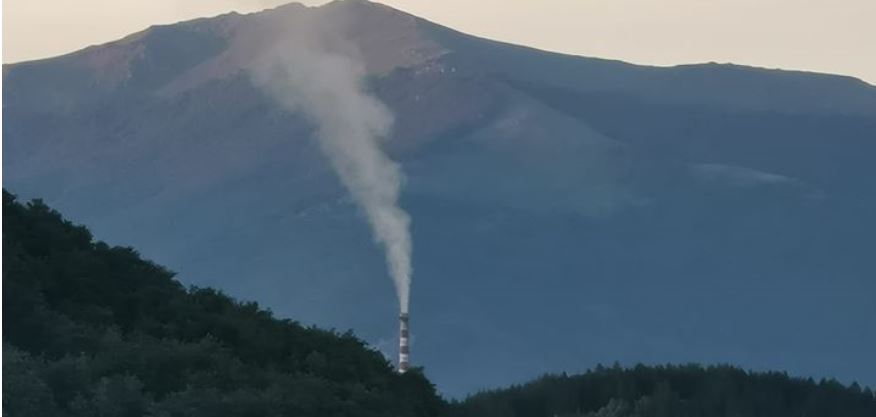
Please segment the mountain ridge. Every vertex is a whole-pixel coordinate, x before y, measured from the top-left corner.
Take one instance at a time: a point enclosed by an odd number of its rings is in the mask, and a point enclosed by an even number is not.
[[[378,2],[353,0],[334,0],[323,5],[314,6],[307,5],[293,1],[263,10],[244,13],[232,11],[212,16],[194,18],[173,23],[152,25],[142,30],[134,32],[119,39],[91,45],[78,50],[49,57],[3,64],[4,68],[62,58],[67,56],[80,54],[93,49],[112,46],[116,44],[134,40],[152,30],[163,27],[201,23],[213,20],[222,20],[262,14],[289,9],[317,9],[323,7],[342,7],[347,4],[357,7],[367,6],[387,10],[426,22],[436,26],[441,26],[411,14],[391,7]],[[809,75],[819,75],[850,79],[870,87],[875,86],[855,76],[816,71],[781,68],[766,67],[750,64],[711,61],[706,62],[664,65],[655,65],[639,64],[619,59],[591,57],[569,53],[541,49],[534,47],[489,39],[484,37],[466,35],[481,40],[503,45],[516,47],[553,55],[564,56],[572,58],[583,58],[647,68],[668,68],[708,66],[716,66],[739,67],[757,70],[785,72]],[[444,28],[459,34],[466,34],[448,27]]]
[[[71,59],[142,40],[157,31],[183,27],[198,30],[214,29],[235,31],[241,25],[275,17],[297,20],[302,18],[339,20],[350,19],[348,15],[354,13],[374,19],[393,20],[389,26],[400,27],[412,25],[414,32],[442,45],[444,50],[441,54],[458,52],[452,47],[460,40],[488,45],[487,50],[497,50],[510,51],[512,63],[525,65],[531,56],[540,55],[553,57],[555,67],[570,66],[570,69],[556,70],[549,78],[559,78],[558,84],[568,85],[572,81],[583,82],[570,74],[575,66],[581,67],[584,62],[597,67],[587,72],[592,76],[600,77],[603,83],[617,83],[616,79],[628,81],[630,76],[616,75],[606,78],[606,71],[649,71],[660,78],[656,84],[675,84],[674,77],[696,78],[703,71],[720,71],[774,77],[766,84],[776,88],[775,82],[790,76],[805,78],[810,83],[817,79],[836,84],[845,83],[850,88],[863,88],[867,93],[856,100],[861,101],[859,110],[849,111],[854,114],[863,112],[872,115],[876,106],[876,88],[862,80],[849,76],[783,69],[772,69],[746,65],[706,63],[669,66],[643,66],[622,61],[588,57],[544,51],[534,48],[473,37],[378,3],[335,1],[321,6],[305,6],[299,3],[290,3],[262,11],[243,14],[234,12],[210,18],[200,18],[173,24],[157,25],[115,41],[93,46],[61,56],[14,64],[4,64],[4,73],[22,65],[31,65],[38,62]],[[796,101],[825,101],[831,99],[822,92],[794,97]],[[735,86],[736,90],[745,91],[759,87],[744,84]],[[388,70],[410,66],[416,64],[392,63]],[[514,65],[506,65],[502,71],[514,73]],[[820,110],[836,111],[833,103]],[[794,90],[795,84],[783,88]],[[792,100],[784,100],[785,106]],[[224,32],[222,36],[232,35]],[[348,26],[348,22],[339,25]],[[499,55],[510,55],[504,52]],[[493,58],[498,56],[487,54]]]

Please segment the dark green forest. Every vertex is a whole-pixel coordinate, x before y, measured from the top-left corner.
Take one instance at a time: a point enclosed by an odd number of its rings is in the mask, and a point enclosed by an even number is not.
[[[766,373],[747,372],[735,367],[725,366],[704,367],[696,365],[646,367],[641,365],[627,369],[616,365],[609,368],[599,367],[584,374],[572,376],[562,375],[546,376],[524,385],[476,394],[451,408],[446,414],[450,417],[703,417],[876,417],[876,398],[869,388],[863,389],[856,384],[847,387],[833,380],[814,381],[810,379],[792,378],[783,373],[772,372]]]
[[[461,401],[445,402],[419,369],[399,376],[384,357],[351,334],[305,327],[291,320],[277,319],[253,302],[240,302],[210,288],[184,288],[167,269],[144,260],[131,248],[113,247],[95,240],[86,228],[72,224],[38,199],[24,204],[3,191],[3,415],[13,417],[48,416],[150,417],[203,416],[296,416],[591,417],[784,417],[876,417],[876,398],[869,388],[843,385],[835,381],[793,378],[781,373],[754,373],[727,366],[600,367],[578,376],[546,376],[525,385],[479,393]]]

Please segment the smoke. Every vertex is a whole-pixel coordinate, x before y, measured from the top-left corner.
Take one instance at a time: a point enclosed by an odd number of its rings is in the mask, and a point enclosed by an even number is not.
[[[317,34],[296,32],[293,36],[288,36],[260,59],[253,68],[254,81],[290,112],[304,115],[314,124],[321,149],[327,157],[340,180],[366,215],[375,239],[384,248],[389,272],[395,284],[401,312],[407,312],[411,270],[411,239],[409,231],[410,217],[398,204],[403,177],[399,165],[390,159],[382,149],[381,140],[389,134],[393,120],[391,112],[376,98],[368,94],[364,86],[365,69],[348,43]]]

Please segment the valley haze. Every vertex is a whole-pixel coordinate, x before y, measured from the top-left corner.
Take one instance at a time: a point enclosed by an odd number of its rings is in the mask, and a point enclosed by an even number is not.
[[[441,391],[452,396],[527,379],[548,371],[577,371],[602,363],[727,362],[754,369],[782,369],[794,374],[876,385],[872,346],[876,345],[876,260],[873,256],[876,203],[876,87],[851,77],[714,64],[653,67],[546,52],[470,36],[382,5],[349,0],[312,8],[293,3],[253,14],[231,14],[150,28],[116,41],[53,58],[3,66],[3,186],[23,199],[40,197],[108,242],[136,247],[144,256],[175,270],[184,284],[217,287],[238,298],[257,300],[279,315],[326,327],[352,329],[392,357],[398,311],[380,244],[373,240],[367,219],[321,147],[313,116],[283,103],[254,76],[254,64],[292,28],[310,25],[336,28],[345,54],[360,66],[364,89],[393,115],[393,129],[378,115],[374,131],[388,135],[379,145],[406,175],[397,206],[410,214],[416,285],[412,287],[413,365],[422,366]],[[299,50],[288,62],[312,57]]]

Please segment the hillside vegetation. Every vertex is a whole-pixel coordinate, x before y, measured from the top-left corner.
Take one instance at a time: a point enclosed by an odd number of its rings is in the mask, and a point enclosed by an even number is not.
[[[184,289],[168,270],[142,259],[132,248],[111,247],[95,240],[86,228],[72,224],[38,200],[23,205],[3,191],[3,416],[92,416],[111,417],[132,416],[435,416],[443,404],[431,385],[418,371],[399,376],[385,359],[354,336],[305,327],[288,320],[278,320],[254,303],[240,303],[217,291],[203,288]]]
[[[760,417],[841,417],[876,417],[876,398],[869,388],[862,389],[857,383],[848,388],[834,380],[823,380],[817,383],[811,379],[790,378],[787,374],[773,372],[765,373],[747,372],[731,366],[703,367],[698,365],[621,368],[617,365],[611,368],[600,367],[577,376],[557,375],[547,376],[521,386],[480,393],[457,405],[448,413],[449,417]]]
[[[316,416],[569,417],[871,417],[876,415],[876,399],[869,388],[847,387],[833,380],[816,381],[792,378],[783,373],[751,373],[730,367],[675,366],[596,369],[578,376],[547,376],[525,385],[475,394],[463,401],[447,403],[437,395],[432,384],[417,370],[399,376],[383,357],[354,336],[304,327],[293,321],[277,319],[254,303],[240,303],[213,289],[182,287],[168,270],[140,258],[132,248],[111,247],[94,239],[85,227],[73,225],[37,199],[24,205],[3,191],[3,416],[78,417]]]

